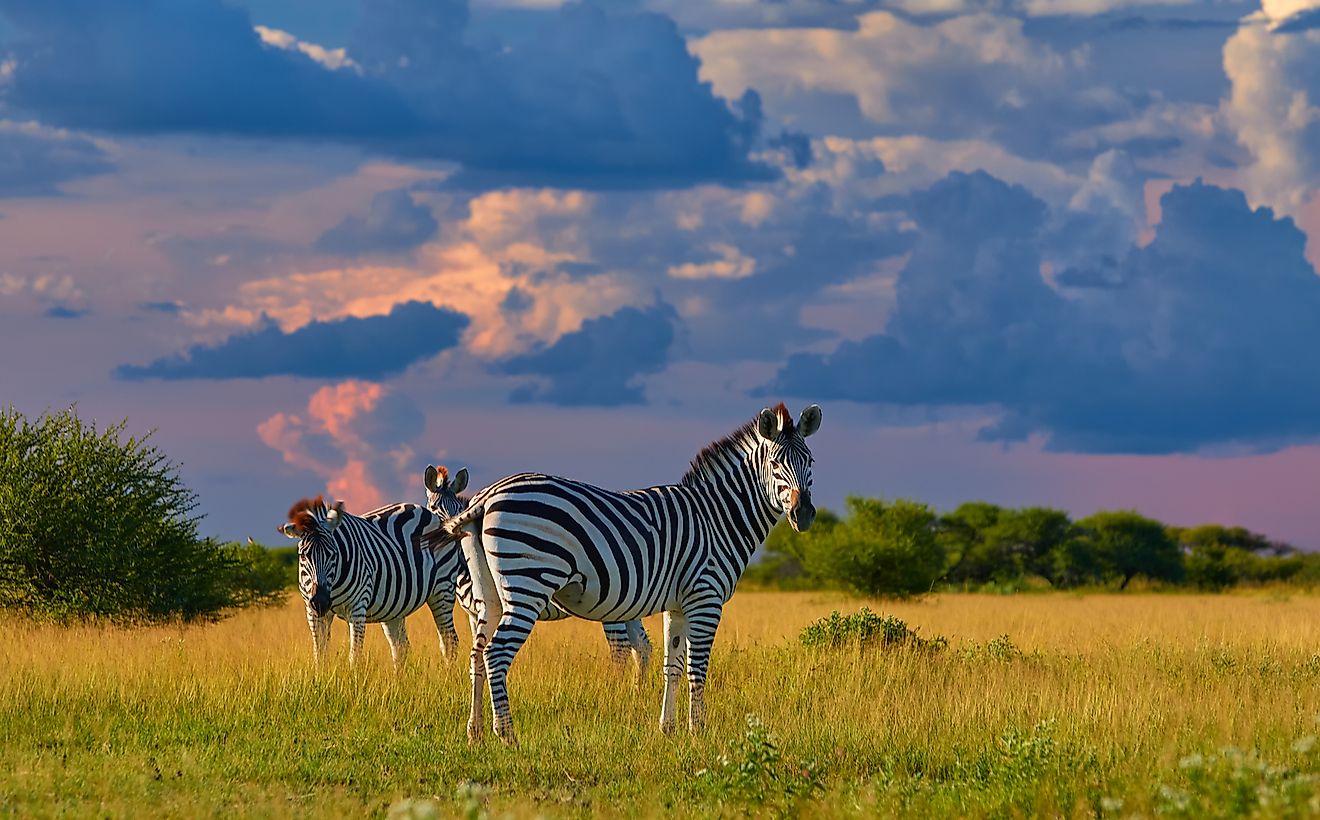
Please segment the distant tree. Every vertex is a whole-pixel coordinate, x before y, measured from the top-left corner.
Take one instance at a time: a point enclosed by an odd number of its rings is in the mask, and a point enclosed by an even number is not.
[[[840,521],[838,515],[826,508],[817,508],[816,517],[810,529],[804,533],[795,532],[783,519],[769,533],[758,560],[752,563],[744,573],[744,579],[756,584],[786,588],[808,588],[826,585],[828,580],[811,574],[806,568],[807,558],[813,543],[828,535]]]
[[[925,504],[903,499],[890,502],[853,496],[846,499],[848,516],[842,523],[816,538],[809,539],[804,565],[809,573],[828,579],[864,595],[911,595],[927,592],[943,574],[946,566],[946,552],[936,535],[936,514]]]
[[[129,621],[208,617],[244,601],[245,592],[236,586],[238,562],[217,542],[197,537],[196,496],[182,484],[176,466],[145,440],[124,436],[124,422],[102,429],[82,423],[72,408],[29,420],[11,408],[0,413],[0,606],[56,618],[99,616]]]
[[[1153,580],[1181,581],[1184,573],[1183,556],[1177,543],[1169,534],[1163,523],[1140,515],[1134,511],[1103,511],[1077,522],[1083,538],[1088,544],[1099,564],[1107,575],[1120,579],[1120,589],[1126,588],[1134,577],[1143,576]]]
[[[1241,584],[1286,580],[1295,576],[1303,570],[1304,562],[1297,554],[1296,549],[1285,543],[1273,541],[1264,536],[1239,527],[1226,527],[1218,525],[1204,525],[1190,528],[1169,528],[1169,533],[1185,553],[1187,580],[1200,589],[1217,590]]]
[[[974,501],[961,504],[956,510],[938,518],[938,540],[952,562],[947,574],[948,581],[956,584],[983,583],[992,580],[1004,580],[1005,571],[1012,572],[1005,565],[1005,557],[1000,552],[1000,546],[991,535],[1004,512],[1001,507],[987,502]]]

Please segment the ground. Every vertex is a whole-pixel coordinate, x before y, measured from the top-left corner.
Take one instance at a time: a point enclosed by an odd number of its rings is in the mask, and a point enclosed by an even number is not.
[[[464,662],[443,663],[427,613],[409,621],[414,653],[403,675],[392,673],[383,635],[371,628],[365,669],[347,669],[344,624],[336,624],[329,668],[316,672],[299,604],[240,613],[215,625],[132,629],[39,626],[11,617],[0,657],[0,815],[145,816],[328,816],[460,814],[504,816],[776,814],[962,816],[1217,814],[1307,815],[1320,813],[1320,747],[1314,748],[1320,692],[1320,596],[1283,591],[1227,595],[937,595],[913,602],[869,602],[834,594],[744,591],[731,602],[717,640],[708,695],[710,725],[702,737],[659,735],[660,662],[636,689],[628,672],[612,669],[598,625],[578,621],[540,625],[512,668],[510,689],[522,747],[467,743],[464,731],[468,685]],[[899,616],[924,637],[946,636],[944,651],[807,649],[796,642],[801,627],[835,609],[850,613],[862,605]],[[646,620],[658,648],[659,619]]]

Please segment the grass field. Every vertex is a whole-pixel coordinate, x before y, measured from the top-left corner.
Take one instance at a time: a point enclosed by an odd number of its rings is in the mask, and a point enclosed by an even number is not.
[[[491,739],[470,748],[464,736],[468,683],[464,664],[439,662],[436,636],[423,615],[409,624],[415,652],[404,675],[395,677],[378,627],[368,633],[369,664],[354,672],[342,661],[316,673],[299,604],[245,612],[213,626],[133,630],[46,627],[11,620],[0,652],[0,813],[17,816],[317,816],[475,814],[529,816],[785,813],[815,816],[912,814],[922,816],[1320,814],[1320,726],[1320,597],[1286,593],[1246,595],[944,595],[907,603],[871,602],[871,608],[898,615],[923,635],[949,638],[945,651],[807,649],[796,644],[798,630],[833,609],[854,612],[864,601],[819,593],[740,592],[729,605],[712,661],[709,729],[700,737],[658,734],[659,662],[639,689],[610,665],[598,625],[579,622],[540,625],[513,668],[510,685],[522,748],[508,749]],[[336,656],[345,655],[345,630],[339,622],[332,640]],[[659,619],[647,619],[658,646]]]

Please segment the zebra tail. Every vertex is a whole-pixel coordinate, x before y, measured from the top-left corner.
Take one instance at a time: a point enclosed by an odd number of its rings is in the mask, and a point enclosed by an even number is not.
[[[480,519],[484,512],[484,507],[480,505],[472,505],[460,513],[446,520],[437,528],[423,537],[422,545],[434,551],[438,551],[474,533],[463,528]]]
[[[478,618],[492,624],[502,617],[502,609],[495,583],[480,533],[480,521],[485,508],[480,505],[475,505],[446,524],[446,529],[451,531],[456,539],[461,539],[463,557],[473,583],[474,601],[480,614]],[[470,529],[460,530],[465,527]]]

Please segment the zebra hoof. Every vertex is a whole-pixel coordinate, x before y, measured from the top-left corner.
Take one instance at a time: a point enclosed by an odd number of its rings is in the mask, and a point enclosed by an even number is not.
[[[661,721],[659,727],[662,734],[669,735],[673,735],[675,730],[675,723],[672,719],[668,721]]]
[[[518,747],[518,742],[512,726],[502,728],[498,727],[495,730],[496,735],[505,745],[516,748]]]
[[[483,731],[480,723],[469,723],[466,732],[469,744],[476,744],[482,740]]]

